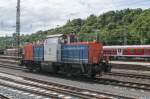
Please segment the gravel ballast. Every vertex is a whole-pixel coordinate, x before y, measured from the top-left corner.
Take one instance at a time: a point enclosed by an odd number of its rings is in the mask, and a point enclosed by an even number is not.
[[[91,90],[95,91],[104,92],[111,93],[124,96],[128,96],[142,99],[149,99],[150,97],[150,92],[141,90],[137,90],[123,87],[108,85],[105,85],[92,82],[94,83],[92,83],[86,82],[74,80],[71,79],[58,77],[52,76],[49,75],[49,76],[44,75],[40,74],[27,73],[23,71],[15,70],[4,68],[1,67],[0,70],[1,72],[5,72],[17,75],[18,76],[23,76],[32,77],[30,78],[38,79],[46,81],[59,83],[67,85],[74,86],[82,88]]]
[[[3,86],[0,85],[0,94],[10,99],[49,99],[51,98],[41,96],[34,94],[19,90],[18,90],[11,88]]]

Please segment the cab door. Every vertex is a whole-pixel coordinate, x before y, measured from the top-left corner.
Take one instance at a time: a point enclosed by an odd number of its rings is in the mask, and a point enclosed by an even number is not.
[[[45,40],[44,45],[44,61],[55,62],[59,61],[58,60],[58,51],[60,51],[61,47],[58,41],[59,38],[57,37],[53,38],[49,38]]]

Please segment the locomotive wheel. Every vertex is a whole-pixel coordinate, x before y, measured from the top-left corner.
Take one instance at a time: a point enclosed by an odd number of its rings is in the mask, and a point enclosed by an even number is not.
[[[88,71],[88,77],[93,78],[95,78],[96,74],[92,68],[91,67]]]
[[[66,64],[65,67],[65,72],[66,76],[71,77],[72,75],[72,66],[68,64]]]
[[[111,72],[111,65],[109,64],[105,64],[106,68],[105,66],[105,72]]]
[[[56,73],[54,74],[58,73],[58,67],[54,65],[52,66],[53,68],[53,73]]]
[[[88,73],[88,77],[91,78],[95,78],[96,74],[97,73]]]
[[[32,73],[33,72],[33,68],[29,67],[28,66],[28,71]]]
[[[111,72],[111,68],[112,68],[111,64],[108,64],[107,71],[110,72]]]
[[[31,64],[26,64],[27,72],[33,72],[33,69]]]
[[[97,73],[91,73],[90,77],[93,78],[95,78],[96,74]]]
[[[41,66],[40,66],[38,67],[37,67],[34,69],[36,73],[37,72],[41,72]]]

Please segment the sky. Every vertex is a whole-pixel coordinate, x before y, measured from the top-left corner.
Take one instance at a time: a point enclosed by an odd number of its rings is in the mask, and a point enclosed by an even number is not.
[[[140,8],[145,9],[150,8],[150,0],[21,0],[21,34],[29,34],[34,33],[40,30],[46,30],[64,25],[67,21],[67,20],[71,19],[80,18],[84,19],[90,15],[91,14],[99,15],[108,11],[113,10],[119,10],[127,8]],[[16,6],[17,0],[0,0],[0,36],[12,35],[12,33],[15,33],[16,13]]]

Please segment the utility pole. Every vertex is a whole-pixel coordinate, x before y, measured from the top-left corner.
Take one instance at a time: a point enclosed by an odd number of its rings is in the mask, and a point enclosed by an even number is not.
[[[20,0],[17,0],[17,5],[16,18],[16,27],[17,39],[18,53],[18,58],[19,60],[20,52]]]
[[[140,35],[140,44],[143,45],[144,44],[144,40],[143,33],[144,32],[142,27],[139,27]]]
[[[124,38],[124,45],[127,45],[127,26],[124,26],[125,31],[124,29],[124,36],[123,34]]]
[[[96,30],[96,41],[99,42],[100,40],[98,32],[100,30]]]

